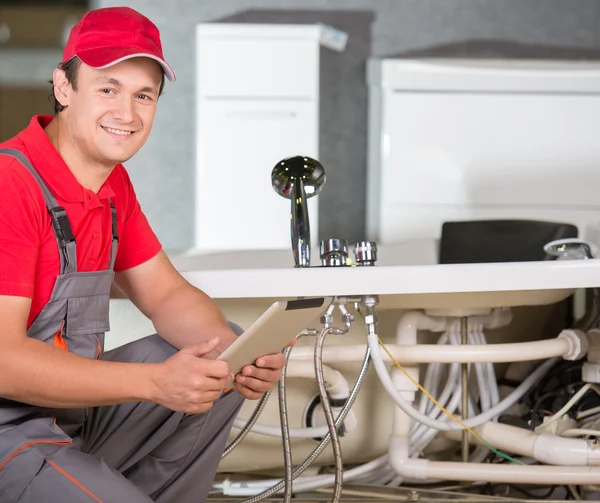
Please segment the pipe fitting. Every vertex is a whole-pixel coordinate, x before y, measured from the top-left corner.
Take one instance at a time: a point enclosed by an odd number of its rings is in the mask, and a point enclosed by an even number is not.
[[[570,344],[570,351],[562,357],[565,359],[573,361],[582,358],[588,352],[588,342],[586,334],[582,331],[577,329],[565,329],[559,334],[558,338],[566,339]]]
[[[538,433],[522,428],[495,422],[487,422],[475,428],[475,432],[498,449],[530,457],[543,464],[561,466],[600,466],[600,450],[595,442],[579,438],[567,438],[558,436],[551,433]],[[443,437],[456,441],[461,441],[461,431],[444,431]],[[471,435],[469,439],[471,443],[479,445],[480,441]]]
[[[583,439],[557,437],[548,433],[544,433],[539,435],[534,445],[533,453],[533,457],[541,463],[555,465],[584,466],[595,466],[600,465],[600,452],[594,447],[590,441]]]
[[[570,466],[518,465],[483,463],[441,462],[410,458],[408,454],[408,438],[391,436],[389,445],[388,456],[390,464],[396,473],[402,478],[416,480],[449,480],[454,481],[477,482],[521,483],[532,484],[573,484],[577,485],[598,484],[600,480],[600,471],[597,466]]]
[[[338,307],[340,311],[342,314],[341,319],[345,326],[349,329],[351,325],[354,321],[355,319],[354,315],[347,310],[344,304],[339,304]]]

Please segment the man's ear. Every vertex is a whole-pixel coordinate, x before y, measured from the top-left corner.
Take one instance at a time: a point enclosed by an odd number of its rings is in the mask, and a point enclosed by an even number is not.
[[[70,90],[71,92],[71,86],[67,78],[65,73],[63,69],[56,68],[53,73],[53,84],[55,98],[63,107],[68,105]]]

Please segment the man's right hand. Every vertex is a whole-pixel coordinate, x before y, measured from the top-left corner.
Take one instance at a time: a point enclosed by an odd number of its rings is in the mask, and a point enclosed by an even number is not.
[[[156,393],[154,401],[172,410],[192,414],[202,413],[211,409],[215,400],[220,397],[224,389],[231,378],[229,365],[222,361],[201,358],[215,349],[219,343],[219,338],[214,338],[183,349],[159,365],[159,371],[155,377]]]

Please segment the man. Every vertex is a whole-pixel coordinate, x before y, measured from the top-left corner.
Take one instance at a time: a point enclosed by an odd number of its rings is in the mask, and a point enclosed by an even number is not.
[[[176,74],[164,60],[158,28],[149,20],[130,8],[106,8],[88,12],[70,34],[62,62],[53,74],[56,116],[34,116],[26,130],[0,146],[0,316],[2,323],[0,368],[0,502],[195,502],[203,502],[211,485],[234,418],[245,399],[258,399],[280,378],[284,355],[267,355],[235,377],[235,390],[224,390],[230,376],[228,365],[214,358],[236,339],[236,333],[209,297],[186,282],[172,266],[142,212],[122,163],[135,154],[148,139],[165,78],[174,82]],[[104,332],[108,331],[109,292],[113,281],[153,323],[158,333],[103,354]]]

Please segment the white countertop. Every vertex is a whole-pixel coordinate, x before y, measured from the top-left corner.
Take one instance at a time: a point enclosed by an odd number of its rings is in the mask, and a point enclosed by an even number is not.
[[[440,265],[433,263],[433,246],[422,244],[416,248],[401,248],[405,253],[400,254],[402,265],[391,265],[390,255],[379,265],[371,267],[327,267],[293,268],[291,250],[248,254],[234,254],[176,257],[173,261],[186,279],[215,299],[259,299],[359,295],[380,295],[381,307],[432,308],[485,308],[507,306],[549,304],[562,300],[579,288],[600,287],[600,260],[586,260]],[[320,264],[317,255],[312,265]]]

